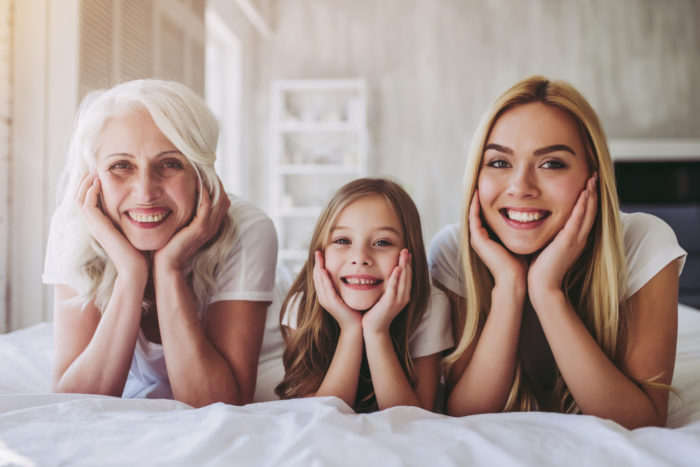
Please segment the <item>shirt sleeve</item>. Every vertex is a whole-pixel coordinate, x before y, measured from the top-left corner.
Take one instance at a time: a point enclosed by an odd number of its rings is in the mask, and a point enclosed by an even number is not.
[[[260,210],[246,203],[243,209],[239,209],[239,213],[234,212],[234,222],[236,222],[237,234],[234,244],[219,274],[217,286],[217,292],[210,297],[209,304],[219,301],[229,300],[272,301],[275,276],[275,269],[277,257],[277,235],[272,221]]]
[[[44,269],[42,275],[42,283],[47,284],[68,284],[69,282],[66,272],[60,269],[61,262],[59,258],[59,254],[61,247],[61,234],[56,215],[54,215],[51,221],[48,237],[44,265]]]
[[[672,261],[676,259],[680,259],[679,275],[681,273],[687,254],[679,245],[675,234],[671,227],[659,218],[650,214],[638,212],[629,214],[621,213],[621,219],[623,227],[624,242],[628,271],[628,278],[627,289],[625,298],[629,298],[638,291],[662,269]]]
[[[439,231],[434,237],[431,242],[428,254],[428,259],[430,274],[437,281],[451,291],[462,297],[465,297],[464,283],[459,254],[459,242],[460,228],[459,224],[450,224]]]
[[[284,312],[281,322],[281,324],[288,327],[292,329],[297,329],[297,320],[298,312],[300,301],[300,295],[296,294],[288,303],[287,307]]]
[[[454,343],[451,322],[451,311],[449,299],[445,293],[436,287],[431,286],[431,293],[427,308],[419,325],[409,339],[409,352],[412,358],[417,358],[434,354],[453,347]]]

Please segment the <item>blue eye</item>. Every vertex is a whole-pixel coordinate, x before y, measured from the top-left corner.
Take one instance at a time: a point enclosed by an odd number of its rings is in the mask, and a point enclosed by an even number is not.
[[[376,246],[392,246],[392,244],[390,241],[384,240],[379,240],[373,243]]]
[[[343,237],[332,240],[332,243],[344,245],[346,245],[350,244],[350,243],[349,239]]]
[[[162,172],[169,173],[178,172],[184,168],[183,164],[179,161],[175,159],[170,159],[163,161],[160,165],[160,169]]]

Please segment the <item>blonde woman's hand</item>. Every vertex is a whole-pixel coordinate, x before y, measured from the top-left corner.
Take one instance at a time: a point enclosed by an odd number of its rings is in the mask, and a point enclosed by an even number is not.
[[[469,216],[470,245],[489,270],[494,278],[495,285],[522,292],[523,296],[526,290],[526,282],[528,265],[526,260],[511,253],[502,245],[490,238],[489,232],[483,225],[480,214],[480,203],[478,191],[476,189],[470,205]]]
[[[542,303],[543,295],[552,291],[561,291],[564,276],[574,263],[581,255],[586,244],[597,214],[597,173],[594,173],[589,179],[580,194],[565,225],[531,263],[528,274],[528,291],[534,306],[538,301]]]
[[[401,250],[399,257],[399,264],[393,269],[386,286],[384,293],[377,303],[363,315],[362,320],[363,333],[381,333],[388,332],[391,324],[395,318],[408,303],[411,297],[412,277],[411,256],[406,248]]]
[[[216,203],[212,204],[210,193],[200,183],[200,201],[195,214],[190,223],[175,233],[171,239],[160,249],[154,253],[154,268],[158,270],[183,271],[190,263],[195,254],[212,238],[217,234],[230,206],[230,201],[220,180],[220,196]]]
[[[361,326],[362,318],[361,313],[348,307],[338,293],[335,288],[328,272],[325,268],[323,255],[320,251],[316,251],[313,273],[314,286],[319,303],[338,323],[341,329],[353,326]]]
[[[118,273],[129,277],[147,280],[148,276],[148,261],[144,254],[135,248],[104,213],[100,205],[101,182],[97,172],[90,172],[82,181],[75,198],[91,234],[102,247],[112,261]]]

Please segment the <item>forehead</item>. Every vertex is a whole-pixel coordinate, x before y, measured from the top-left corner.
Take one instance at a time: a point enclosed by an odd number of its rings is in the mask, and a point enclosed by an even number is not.
[[[144,109],[139,109],[118,114],[108,119],[100,132],[98,139],[97,152],[98,156],[116,153],[125,153],[135,155],[142,153],[152,155],[166,149],[176,149],[173,145],[157,126],[148,112]]]
[[[530,146],[534,148],[557,144],[566,144],[573,147],[577,153],[582,153],[583,146],[578,125],[573,117],[566,111],[557,107],[537,102],[519,105],[505,111],[494,123],[487,142],[496,142],[514,148],[518,146]]]
[[[392,228],[401,233],[401,224],[397,214],[394,208],[386,198],[377,194],[363,196],[353,201],[346,205],[339,213],[334,224],[333,228],[369,229]]]

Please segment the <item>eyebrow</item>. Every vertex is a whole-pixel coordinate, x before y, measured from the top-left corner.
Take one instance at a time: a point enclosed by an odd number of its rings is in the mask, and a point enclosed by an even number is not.
[[[561,144],[554,145],[548,146],[535,150],[533,154],[536,156],[544,155],[552,152],[563,151],[571,153],[572,155],[576,155],[575,151],[567,145]],[[514,155],[514,151],[510,148],[494,143],[490,143],[485,146],[484,151],[491,149],[510,155]]]
[[[158,158],[170,154],[176,154],[180,155],[184,157],[184,154],[180,151],[176,149],[166,150],[156,154],[154,157]],[[120,157],[135,158],[134,154],[127,153],[123,153],[120,152],[108,154],[104,156],[105,158],[114,157]]]
[[[400,234],[397,229],[394,228],[390,226],[383,226],[385,227],[380,227],[376,229],[373,230],[378,231],[386,231],[391,232],[399,236],[400,236]],[[336,226],[331,230],[331,234],[338,230],[352,230],[352,228],[348,226]]]

